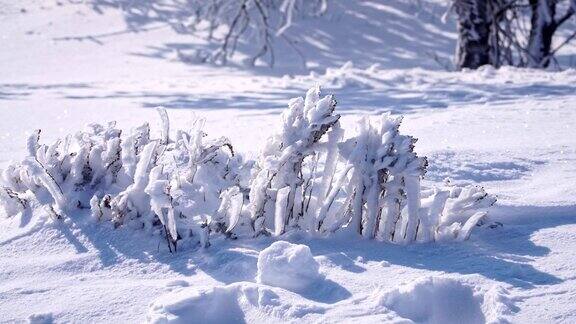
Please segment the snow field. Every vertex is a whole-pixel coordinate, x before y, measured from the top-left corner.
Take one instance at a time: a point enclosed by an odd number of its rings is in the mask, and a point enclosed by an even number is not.
[[[427,17],[415,4],[433,7],[441,16],[445,1],[390,0],[375,7],[375,1],[340,1],[349,12],[334,14],[327,23],[294,27],[306,37],[312,72],[260,69],[255,71],[183,64],[177,60],[178,48],[194,47],[200,41],[173,32],[160,22],[134,32],[128,28],[120,12],[108,8],[99,13],[83,3],[58,5],[56,1],[0,1],[0,35],[3,46],[0,59],[0,169],[26,156],[25,142],[33,129],[41,128],[45,144],[92,123],[117,120],[119,129],[127,129],[158,118],[153,108],[161,104],[168,109],[174,129],[185,129],[196,117],[205,117],[208,137],[228,136],[237,149],[254,158],[276,126],[287,101],[319,82],[327,93],[336,93],[343,128],[352,129],[359,115],[389,113],[405,115],[401,130],[418,138],[415,151],[430,158],[426,184],[437,185],[448,175],[457,183],[478,184],[499,197],[490,217],[503,227],[475,230],[467,242],[454,244],[438,243],[410,247],[339,237],[327,240],[296,236],[281,238],[309,248],[323,279],[312,282],[310,288],[299,292],[257,282],[259,254],[275,242],[265,238],[251,242],[214,240],[208,249],[186,249],[170,255],[164,239],[130,229],[115,229],[110,225],[95,224],[85,210],[76,217],[53,223],[46,214],[0,219],[0,323],[29,322],[102,323],[156,321],[193,322],[205,308],[210,310],[203,320],[250,322],[433,322],[437,320],[506,323],[576,323],[576,222],[576,131],[576,71],[572,68],[559,73],[508,68],[458,72],[442,72],[437,64],[422,53],[437,52],[442,59],[453,55],[455,33],[451,24],[442,24],[433,15],[414,24],[413,16]],[[417,29],[413,39],[407,42],[400,31]],[[448,303],[435,303],[429,296],[445,297]],[[449,309],[458,306],[462,318]],[[573,55],[575,46],[563,48]]]

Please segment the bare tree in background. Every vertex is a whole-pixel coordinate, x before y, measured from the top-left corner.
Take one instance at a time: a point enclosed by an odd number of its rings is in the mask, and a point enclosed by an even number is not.
[[[576,7],[576,0],[452,0],[452,8],[457,15],[458,25],[458,40],[455,59],[457,68],[469,68],[474,69],[487,64],[497,67],[504,65],[510,65],[523,67],[544,68],[548,67],[558,49],[576,37],[576,32],[568,37],[555,48],[552,48],[553,39],[559,27],[574,15]],[[559,14],[559,8],[563,8],[563,14]]]
[[[271,67],[275,63],[274,49],[274,39],[280,39],[284,41],[300,54],[295,41],[284,32],[290,28],[294,19],[299,16],[316,16],[324,13],[327,7],[327,0],[188,0],[189,5],[194,9],[194,14],[187,27],[196,30],[204,28],[208,33],[209,39],[220,43],[219,47],[214,52],[204,52],[199,54],[201,60],[222,64],[226,64],[227,60],[234,55],[240,42],[253,42],[256,50],[249,58],[247,63],[253,67],[258,59],[264,59]],[[225,29],[223,34],[217,35],[216,30]]]
[[[297,46],[297,39],[290,37],[287,31],[295,20],[322,15],[326,10],[328,5],[327,0],[136,0],[89,0],[96,11],[101,11],[102,7],[120,8],[126,15],[126,21],[131,28],[138,30],[143,24],[158,23],[167,23],[179,33],[186,33],[204,36],[213,44],[218,45],[210,50],[199,49],[191,56],[178,52],[181,59],[220,64],[225,64],[237,51],[240,44],[249,44],[246,63],[254,66],[259,59],[273,67],[275,61],[274,46],[277,40],[283,41],[301,57],[304,67],[305,59]]]
[[[168,23],[178,32],[204,36],[210,41],[207,47],[193,47],[193,52],[183,53],[184,48],[174,48],[181,61],[206,62],[225,65],[242,47],[241,53],[247,56],[243,62],[251,67],[259,62],[273,66],[275,62],[275,49],[282,43],[299,55],[305,69],[307,61],[298,46],[302,32],[290,33],[293,21],[319,16],[326,12],[329,0],[120,0],[89,0],[97,11],[102,7],[120,8],[125,12],[128,25],[136,30],[143,24],[158,23]],[[501,66],[508,65],[523,67],[545,68],[555,61],[554,55],[560,48],[576,37],[576,32],[562,40],[557,39],[558,29],[573,16],[576,9],[576,0],[450,0],[450,8],[457,14],[458,35],[455,64],[458,69],[468,68],[475,69],[483,65]],[[559,46],[552,47],[557,42]]]
[[[528,66],[538,68],[548,67],[555,50],[552,50],[552,43],[554,34],[558,28],[574,14],[576,6],[576,0],[572,0],[565,13],[559,16],[557,14],[558,4],[562,1],[554,0],[529,0],[529,4],[531,9],[531,27],[527,49],[527,62]],[[572,34],[572,39],[576,34]]]
[[[489,11],[488,1],[482,0],[455,0],[453,5],[458,17],[458,40],[456,52],[456,65],[460,68],[468,68],[475,69],[483,65],[490,64],[490,47],[489,43],[491,14]]]

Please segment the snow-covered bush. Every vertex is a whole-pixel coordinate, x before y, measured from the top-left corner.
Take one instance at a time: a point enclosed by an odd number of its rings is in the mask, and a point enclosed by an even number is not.
[[[355,134],[345,141],[343,132],[338,121],[339,115],[333,114],[336,102],[332,96],[320,97],[319,88],[311,88],[304,99],[300,98],[291,101],[288,110],[282,114],[282,128],[269,139],[262,152],[256,167],[257,171],[252,183],[250,194],[250,211],[256,234],[273,232],[277,236],[294,229],[325,235],[344,229],[354,231],[365,237],[396,243],[425,242],[450,239],[467,239],[472,229],[487,215],[483,210],[495,203],[495,198],[486,194],[482,187],[448,185],[444,188],[421,189],[420,181],[426,171],[427,160],[414,152],[415,138],[400,134],[399,129],[402,118],[383,114],[376,122],[365,117],[360,120]]]
[[[115,227],[124,226],[164,233],[172,250],[177,241],[195,237],[194,241],[207,247],[209,231],[213,230],[229,234],[238,221],[239,211],[243,203],[243,195],[239,194],[240,172],[244,164],[235,154],[228,139],[206,140],[202,120],[195,121],[190,131],[177,130],[175,140],[169,139],[169,126],[166,111],[159,108],[162,124],[160,138],[152,138],[148,123],[133,129],[126,137],[112,122],[106,126],[95,124],[89,125],[86,130],[57,141],[49,146],[39,144],[40,131],[35,131],[28,139],[28,156],[20,163],[11,165],[2,172],[0,199],[7,214],[11,215],[30,207],[30,201],[45,208],[56,218],[74,214],[77,209],[90,208],[95,220],[112,222]],[[234,208],[233,215],[228,209],[218,212],[222,200]],[[229,198],[220,199],[221,195]]]
[[[397,243],[424,242],[439,240],[465,240],[475,226],[484,222],[485,210],[496,201],[479,186],[455,186],[449,182],[437,188],[422,188],[420,182],[426,170],[427,160],[414,152],[415,139],[399,133],[401,118],[384,115],[377,120],[362,118],[358,123],[356,132],[346,138],[335,110],[336,102],[333,96],[320,97],[320,88],[314,87],[307,92],[306,97],[293,99],[282,116],[281,128],[268,139],[257,161],[243,161],[227,138],[208,139],[203,130],[204,119],[194,120],[190,129],[170,131],[168,116],[164,109],[159,109],[162,125],[159,136],[154,138],[148,122],[125,133],[112,122],[106,125],[91,124],[84,130],[48,145],[40,144],[40,130],[34,131],[27,141],[27,155],[22,162],[9,165],[0,175],[0,202],[8,216],[42,207],[55,219],[75,216],[79,210],[90,208],[94,219],[101,222],[110,222],[116,227],[130,227],[164,235],[171,250],[181,241],[208,247],[210,235],[220,234],[226,237],[251,237],[263,234],[279,236],[296,231],[325,236],[340,230],[349,230],[368,238]]]

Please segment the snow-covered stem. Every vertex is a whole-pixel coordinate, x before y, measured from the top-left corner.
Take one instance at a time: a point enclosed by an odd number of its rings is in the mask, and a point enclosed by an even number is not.
[[[265,224],[266,220],[266,204],[272,201],[276,201],[276,195],[281,192],[286,211],[277,211],[275,219],[283,218],[284,226],[278,225],[274,232],[278,235],[282,234],[287,228],[299,228],[309,226],[303,220],[302,204],[297,204],[295,199],[302,199],[301,193],[304,187],[303,166],[306,157],[315,155],[321,149],[320,141],[327,132],[337,123],[340,116],[333,113],[336,106],[336,102],[332,95],[320,99],[320,90],[317,86],[308,91],[305,98],[298,98],[290,100],[289,107],[282,115],[283,122],[281,131],[268,139],[257,166],[257,173],[252,183],[250,193],[250,206],[253,228],[255,235],[268,232]],[[281,206],[277,201],[276,205]]]

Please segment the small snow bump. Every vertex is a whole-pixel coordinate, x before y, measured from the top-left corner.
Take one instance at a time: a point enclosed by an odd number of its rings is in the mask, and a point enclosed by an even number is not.
[[[256,281],[260,283],[283,288],[288,290],[297,291],[304,290],[323,278],[319,271],[319,264],[314,258],[308,246],[281,241],[273,243],[267,248],[260,252],[258,259],[257,266],[258,271]]]
[[[387,261],[381,261],[380,263],[379,261],[379,266],[384,267],[389,267],[392,265]]]

